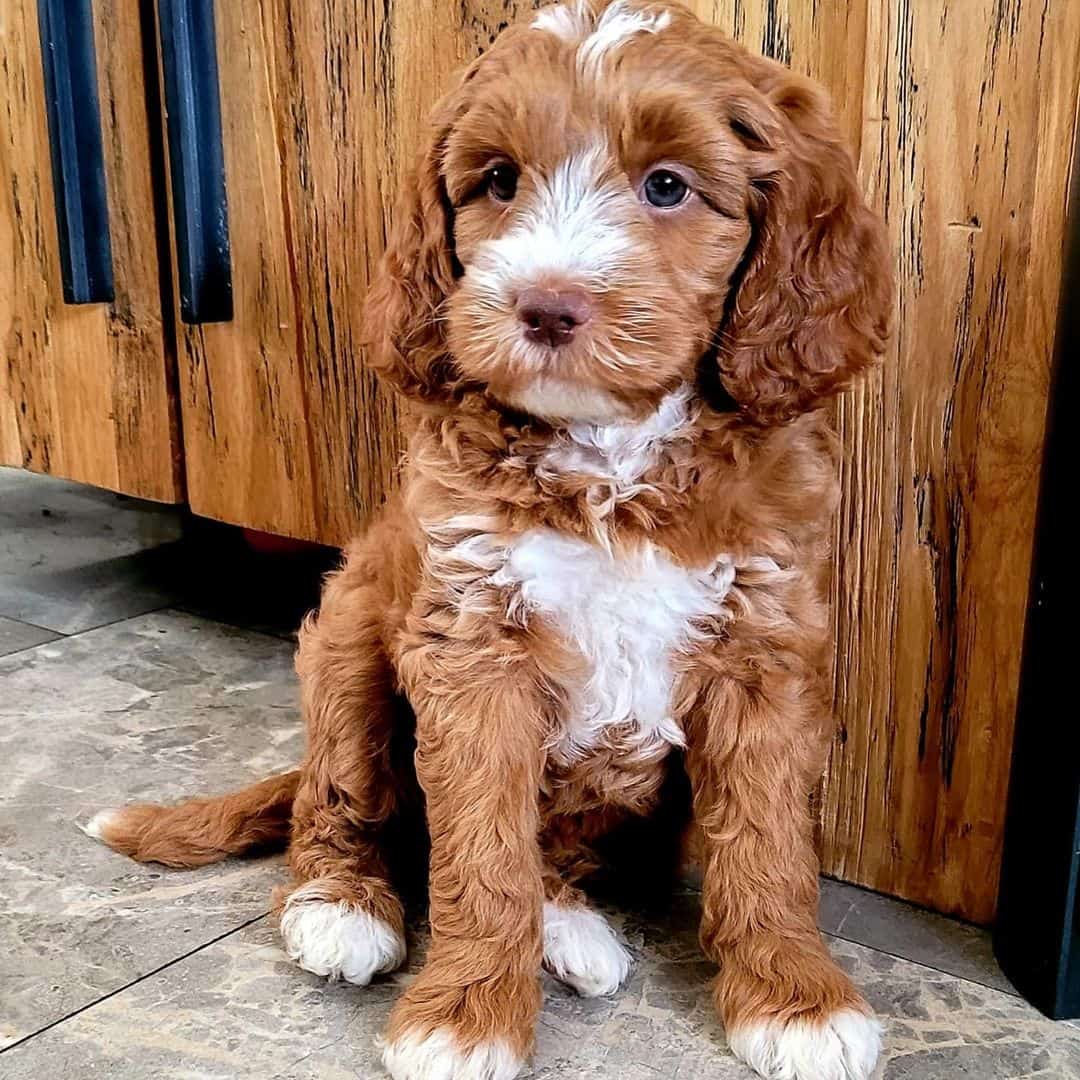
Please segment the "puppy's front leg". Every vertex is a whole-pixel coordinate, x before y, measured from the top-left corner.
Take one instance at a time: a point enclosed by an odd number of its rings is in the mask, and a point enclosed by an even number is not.
[[[703,666],[688,718],[687,762],[694,791],[695,817],[702,835],[704,864],[702,941],[707,953],[721,965],[715,995],[732,1050],[769,1080],[870,1080],[880,1049],[880,1026],[861,997],[830,956],[817,929],[818,863],[814,850],[810,797],[824,766],[827,706],[819,650],[805,650],[805,627],[794,631],[789,643],[782,627],[775,623],[760,638],[735,625],[729,640]]]
[[[431,841],[430,892],[431,945],[426,966],[405,993],[391,1016],[383,1060],[395,1080],[509,1080],[518,1073],[531,1049],[540,1001],[542,890],[538,798],[543,755],[544,702],[527,648],[511,640],[452,640],[429,632],[402,660],[402,673],[417,716],[417,774],[426,796]]]

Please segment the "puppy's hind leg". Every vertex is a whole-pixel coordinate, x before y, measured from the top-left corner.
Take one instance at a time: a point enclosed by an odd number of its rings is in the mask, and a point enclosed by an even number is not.
[[[289,863],[295,880],[290,889],[276,899],[285,950],[307,971],[365,986],[374,975],[396,969],[406,959],[402,906],[392,886],[383,848],[385,829],[398,808],[400,798],[392,761],[395,718],[401,711],[395,697],[391,666],[381,644],[379,619],[384,605],[364,566],[348,564],[325,586],[319,618],[310,617],[301,630],[297,664],[309,745],[294,803]]]

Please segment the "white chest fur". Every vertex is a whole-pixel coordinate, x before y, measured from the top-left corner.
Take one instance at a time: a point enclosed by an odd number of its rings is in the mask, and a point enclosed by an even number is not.
[[[717,616],[736,573],[732,560],[726,556],[701,569],[689,570],[675,564],[659,549],[648,546],[618,557],[593,544],[545,528],[526,532],[505,549],[501,568],[491,577],[491,583],[509,590],[511,607],[522,606],[530,614],[547,620],[585,662],[586,677],[582,683],[568,688],[571,710],[550,751],[554,759],[566,765],[583,758],[615,728],[642,754],[653,754],[683,743],[683,734],[671,714],[675,658],[701,637],[703,620]]]
[[[541,527],[510,538],[498,531],[498,521],[476,514],[426,526],[429,536],[428,567],[443,582],[458,611],[495,617],[540,618],[553,628],[584,661],[584,678],[565,688],[571,707],[549,750],[554,761],[569,765],[612,741],[643,755],[659,755],[684,740],[671,711],[678,656],[701,638],[706,621],[719,615],[736,574],[732,558],[720,555],[708,566],[689,570],[676,564],[660,549],[649,545],[616,556],[600,545]],[[642,489],[647,474],[680,439],[688,438],[698,408],[691,389],[683,385],[663,399],[654,413],[642,420],[599,427],[571,424],[540,459],[536,473],[586,476],[597,493],[591,504],[598,520]]]

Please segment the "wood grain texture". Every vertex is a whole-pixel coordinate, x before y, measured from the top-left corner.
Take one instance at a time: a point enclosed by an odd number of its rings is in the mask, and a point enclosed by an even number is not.
[[[881,379],[841,405],[840,422],[848,454],[836,587],[839,650],[835,674],[841,726],[832,756],[825,796],[825,867],[838,876],[982,923],[994,915],[1039,470],[1062,258],[1067,185],[1080,73],[1080,4],[1020,0],[906,0],[868,8],[862,173],[868,190],[887,215],[899,263],[897,333]]]
[[[856,156],[860,147],[866,37],[867,1],[822,3],[817,0],[689,0],[687,5],[702,19],[720,27],[753,51],[766,55],[822,82],[829,90],[844,131]]]
[[[112,305],[65,306],[62,296],[36,5],[32,0],[8,0],[0,11],[0,423],[0,463],[21,466],[147,498],[174,502],[183,496],[172,384],[175,372],[163,330],[139,22],[124,3],[102,0],[93,5],[116,294]]]
[[[839,725],[823,796],[823,864],[834,875],[979,922],[992,920],[995,906],[1037,485],[1061,266],[1066,194],[1080,75],[1080,5],[1014,0],[907,0],[826,5],[805,0],[699,2],[696,9],[749,45],[819,79],[830,89],[858,160],[866,191],[890,222],[900,282],[895,340],[882,371],[871,385],[841,402],[838,418],[847,454],[834,588],[837,634],[836,697]]]

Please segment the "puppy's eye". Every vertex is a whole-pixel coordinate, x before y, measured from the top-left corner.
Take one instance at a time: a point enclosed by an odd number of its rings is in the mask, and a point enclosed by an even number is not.
[[[647,177],[643,186],[643,198],[653,206],[666,209],[680,205],[689,195],[690,189],[686,182],[673,172],[665,169],[657,169]]]
[[[489,169],[485,176],[487,192],[496,200],[502,202],[512,201],[516,193],[519,173],[514,165],[507,163],[501,163]]]

